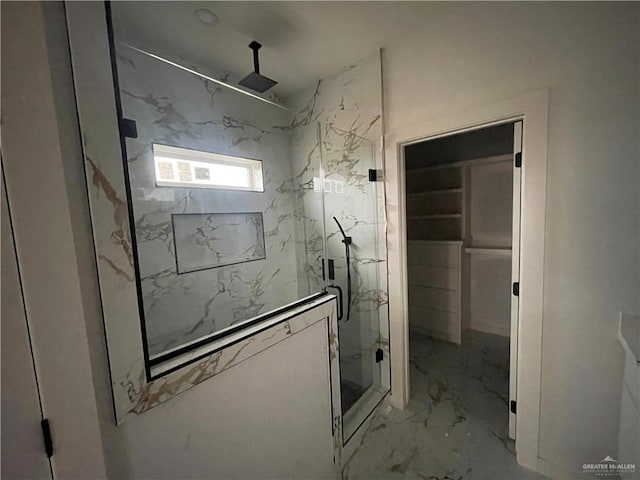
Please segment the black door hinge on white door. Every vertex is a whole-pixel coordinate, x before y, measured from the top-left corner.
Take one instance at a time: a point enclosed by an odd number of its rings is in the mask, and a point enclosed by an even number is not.
[[[373,169],[369,169],[368,172],[368,178],[370,182],[376,182],[381,180],[382,178],[382,172],[379,170]]]
[[[381,349],[377,349],[375,355],[375,359],[376,363],[380,363],[383,359],[383,350]]]
[[[512,287],[512,291],[514,296],[519,296],[519,282],[514,282]]]
[[[517,408],[517,402],[513,400],[511,400],[510,403],[510,409],[511,413],[516,414]]]
[[[515,166],[516,168],[520,168],[522,165],[522,152],[517,152],[515,155]]]
[[[48,419],[43,419],[41,422],[41,427],[43,436],[45,451],[48,458],[51,458],[53,455],[53,442],[51,434],[50,425]]]

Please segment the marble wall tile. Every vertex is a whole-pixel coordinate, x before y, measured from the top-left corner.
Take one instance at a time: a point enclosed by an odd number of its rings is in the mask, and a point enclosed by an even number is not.
[[[321,289],[320,285],[309,283],[304,289],[298,286],[294,222],[297,200],[291,177],[289,144],[291,113],[218,86],[120,45],[117,52],[123,115],[137,121],[138,139],[127,139],[128,167],[133,195],[133,208],[138,246],[147,337],[151,356],[166,350],[287,304]],[[176,188],[156,187],[152,143],[168,144],[198,150],[263,160],[264,193],[194,188]],[[219,262],[235,264],[202,271],[198,262],[206,263],[202,246],[179,249],[178,264],[185,264],[179,275],[176,268],[175,245],[171,220],[172,215],[259,212],[263,217],[264,240],[254,240],[253,263]],[[243,232],[241,241],[219,242],[217,248],[246,250],[251,247]]]
[[[262,212],[252,213],[174,214],[172,218],[177,268],[177,273],[184,273],[258,260],[266,259],[263,219]]]

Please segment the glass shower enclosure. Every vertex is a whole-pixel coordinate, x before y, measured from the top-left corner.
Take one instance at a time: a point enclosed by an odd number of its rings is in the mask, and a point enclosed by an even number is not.
[[[132,26],[147,2],[115,2],[112,7],[118,92],[123,117],[136,123],[136,134],[126,139],[126,167],[133,218],[134,252],[141,298],[145,355],[152,366],[251,324],[272,313],[331,292],[338,298],[341,392],[345,444],[389,389],[386,259],[381,173],[380,52],[311,85],[263,96],[236,87],[240,76],[217,66],[213,58],[203,65],[179,57],[162,53],[163,44],[140,47]]]
[[[379,161],[380,143],[374,138],[367,138],[353,130],[343,130],[333,122],[319,125],[322,160],[325,173],[324,209],[325,213],[327,259],[334,265],[329,270],[329,290],[343,298],[339,324],[341,391],[345,443],[364,419],[364,414],[372,410],[388,390],[383,373],[383,366],[387,368],[383,340],[386,321],[386,286],[382,285],[381,278],[386,273],[383,248],[380,242],[384,219],[380,218],[383,195],[381,190]]]

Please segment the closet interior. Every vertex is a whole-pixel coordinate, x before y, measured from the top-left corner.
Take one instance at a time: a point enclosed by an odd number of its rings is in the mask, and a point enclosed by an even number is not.
[[[510,332],[512,277],[513,172],[514,124],[509,123],[421,142],[405,147],[408,291],[410,329],[438,339],[460,344],[467,329],[508,337]]]

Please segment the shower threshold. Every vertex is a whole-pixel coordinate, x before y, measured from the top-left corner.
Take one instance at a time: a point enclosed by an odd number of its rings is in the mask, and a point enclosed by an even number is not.
[[[346,445],[357,431],[375,411],[390,391],[388,387],[384,387],[380,385],[373,385],[357,399],[343,416],[343,445]]]

